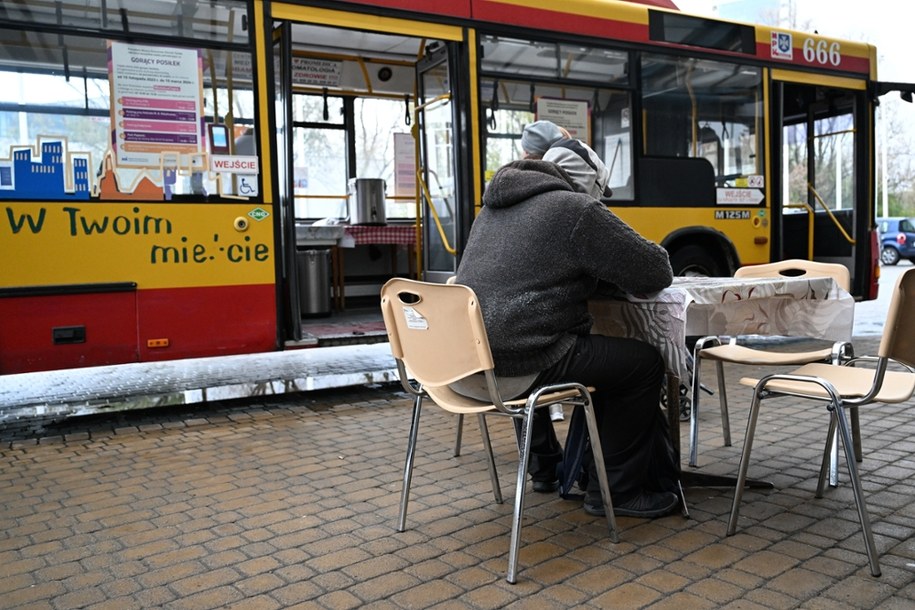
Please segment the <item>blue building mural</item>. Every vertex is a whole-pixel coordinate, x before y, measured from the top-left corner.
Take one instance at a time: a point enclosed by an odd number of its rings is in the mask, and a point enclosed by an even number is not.
[[[34,160],[32,147],[13,149],[12,159],[0,160],[0,200],[34,200],[51,199],[74,200],[88,200],[91,192],[88,156],[66,155],[63,140],[39,140],[40,152],[40,160]],[[71,178],[72,188],[67,188],[67,177]]]

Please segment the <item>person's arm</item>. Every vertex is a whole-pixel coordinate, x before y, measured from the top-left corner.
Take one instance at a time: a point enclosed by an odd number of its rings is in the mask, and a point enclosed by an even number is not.
[[[580,254],[580,259],[587,273],[603,282],[608,282],[631,294],[643,294],[656,292],[671,285],[673,276],[668,254],[664,248],[646,239],[601,204],[596,203],[584,211],[575,230],[573,239]]]

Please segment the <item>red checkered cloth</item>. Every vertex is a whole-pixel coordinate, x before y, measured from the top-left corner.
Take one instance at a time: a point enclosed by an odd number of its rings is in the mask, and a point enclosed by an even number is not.
[[[345,230],[346,234],[352,237],[356,245],[377,244],[387,244],[410,245],[415,244],[415,226],[411,225],[355,225],[351,226],[347,226]]]

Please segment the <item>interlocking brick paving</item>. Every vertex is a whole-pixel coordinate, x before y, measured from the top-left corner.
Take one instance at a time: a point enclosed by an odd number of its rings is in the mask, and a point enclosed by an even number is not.
[[[867,408],[861,415],[865,459],[860,465],[883,570],[881,578],[871,578],[847,478],[818,501],[813,495],[827,420],[824,407],[768,400],[760,416],[750,475],[775,481],[776,489],[746,491],[737,535],[724,536],[732,489],[688,488],[691,519],[675,515],[652,521],[620,518],[620,544],[609,542],[605,521],[585,515],[578,502],[527,492],[518,584],[505,583],[517,451],[509,421],[490,423],[505,504],[494,504],[476,421],[467,420],[461,456],[452,457],[456,420],[433,406],[424,407],[406,532],[395,532],[411,403],[396,384],[386,384],[83,417],[0,428],[0,608],[174,608],[654,608],[915,608],[915,469],[912,404]],[[722,447],[717,408],[703,411],[700,458],[702,472],[734,474],[742,442],[749,392],[735,381],[754,370],[727,366],[734,447]],[[864,340],[856,349],[863,354],[877,342]],[[686,426],[679,431],[686,448]]]

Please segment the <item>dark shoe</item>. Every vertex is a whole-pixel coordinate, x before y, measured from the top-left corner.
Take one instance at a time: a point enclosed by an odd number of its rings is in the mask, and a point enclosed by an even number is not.
[[[559,489],[560,484],[558,480],[543,481],[541,480],[533,480],[532,485],[533,491],[540,493],[550,493],[555,491]]]
[[[677,495],[671,492],[655,492],[645,491],[625,503],[613,506],[615,516],[627,516],[641,518],[654,518],[663,516],[673,511],[679,503],[679,499]],[[584,502],[584,509],[586,513],[596,516],[605,516],[604,508],[599,491],[595,492],[587,491]]]

